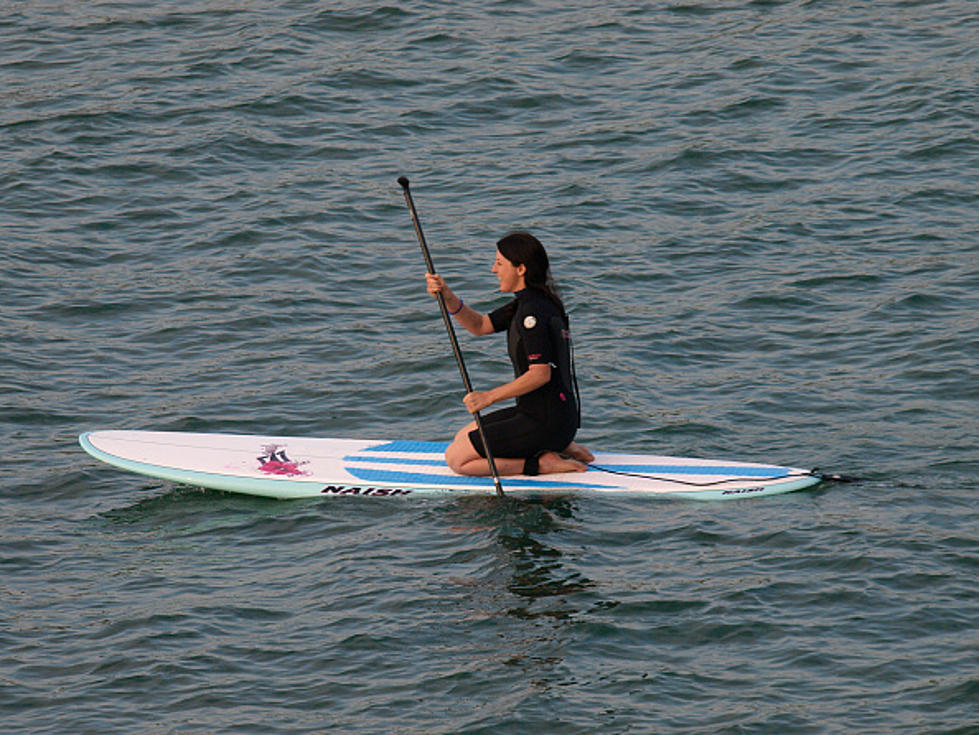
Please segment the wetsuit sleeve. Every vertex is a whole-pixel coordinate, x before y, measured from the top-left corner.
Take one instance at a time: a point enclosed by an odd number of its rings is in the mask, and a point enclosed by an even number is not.
[[[549,331],[548,320],[549,315],[543,311],[527,309],[518,315],[519,323],[516,325],[522,340],[527,359],[529,365],[555,363],[555,357]]]
[[[489,316],[495,332],[507,330],[517,309],[517,301],[513,300],[490,313]]]

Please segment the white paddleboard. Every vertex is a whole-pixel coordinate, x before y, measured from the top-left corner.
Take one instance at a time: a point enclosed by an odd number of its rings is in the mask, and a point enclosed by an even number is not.
[[[492,478],[458,476],[446,466],[443,455],[447,444],[438,442],[252,436],[243,435],[111,430],[85,433],[78,438],[82,447],[89,455],[121,469],[187,485],[281,499],[347,495],[397,497],[438,494],[495,494]],[[809,487],[821,481],[819,474],[801,469],[755,463],[632,454],[598,453],[588,472],[502,477],[503,490],[509,494],[607,494],[663,496],[711,500],[780,494]]]

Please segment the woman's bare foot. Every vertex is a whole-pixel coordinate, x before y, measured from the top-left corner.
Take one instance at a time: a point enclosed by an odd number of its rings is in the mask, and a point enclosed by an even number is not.
[[[566,458],[555,452],[547,452],[539,456],[539,474],[547,474],[571,472],[585,472],[588,468],[586,464],[574,459]]]
[[[595,458],[593,454],[585,447],[574,442],[572,442],[563,450],[562,454],[580,462],[587,464],[592,462]]]

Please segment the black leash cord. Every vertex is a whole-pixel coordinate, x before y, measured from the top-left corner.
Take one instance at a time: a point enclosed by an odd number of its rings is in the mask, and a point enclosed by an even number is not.
[[[737,481],[730,479],[707,482],[692,482],[657,476],[612,469],[589,463],[588,468],[611,474],[665,482],[694,487],[708,487],[730,483]],[[788,474],[778,478],[770,478],[780,480],[788,478],[801,477],[816,477],[822,480],[830,481],[849,482],[855,481],[857,478],[849,478],[839,475],[824,475],[815,469],[811,471]]]

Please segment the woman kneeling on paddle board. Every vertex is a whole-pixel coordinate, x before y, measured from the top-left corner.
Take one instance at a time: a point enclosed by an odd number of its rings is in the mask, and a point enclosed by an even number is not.
[[[441,293],[450,314],[474,336],[508,330],[508,352],[514,369],[515,379],[489,391],[473,391],[464,397],[465,407],[473,414],[498,402],[515,397],[517,405],[480,417],[499,475],[532,475],[587,470],[586,464],[595,458],[588,450],[572,441],[581,422],[570,356],[568,319],[550,276],[548,255],[540,242],[527,232],[514,232],[500,239],[492,272],[498,276],[500,291],[514,293],[514,300],[487,315],[468,307],[437,274],[426,274],[428,291],[434,296]],[[448,467],[462,475],[489,476],[491,472],[475,420],[459,431],[445,452]]]

